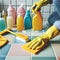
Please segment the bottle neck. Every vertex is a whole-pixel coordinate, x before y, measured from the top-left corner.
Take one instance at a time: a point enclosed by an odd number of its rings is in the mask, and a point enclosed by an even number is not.
[[[26,15],[30,15],[30,11],[28,9],[26,12]]]
[[[34,14],[39,15],[42,13],[39,11],[38,11]]]

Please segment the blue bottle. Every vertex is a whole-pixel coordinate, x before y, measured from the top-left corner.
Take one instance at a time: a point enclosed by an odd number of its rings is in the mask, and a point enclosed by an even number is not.
[[[32,19],[30,15],[30,8],[28,6],[26,12],[24,19],[24,28],[27,29],[31,29],[32,27]]]

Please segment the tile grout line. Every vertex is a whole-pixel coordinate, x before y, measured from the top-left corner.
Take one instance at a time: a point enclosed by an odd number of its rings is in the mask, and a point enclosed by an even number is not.
[[[51,43],[51,46],[53,50],[54,54],[56,58],[56,60],[58,60],[58,58],[56,54],[55,50],[52,45]]]

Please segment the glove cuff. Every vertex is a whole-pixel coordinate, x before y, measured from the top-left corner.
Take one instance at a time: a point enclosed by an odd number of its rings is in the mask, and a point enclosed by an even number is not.
[[[48,41],[58,35],[59,33],[58,29],[54,26],[53,26],[49,28],[44,34],[40,36],[41,39],[45,41]]]
[[[60,31],[60,21],[56,21],[53,25]]]

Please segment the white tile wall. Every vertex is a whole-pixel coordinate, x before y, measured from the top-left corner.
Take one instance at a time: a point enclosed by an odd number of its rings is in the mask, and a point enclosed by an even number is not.
[[[5,11],[8,7],[10,1],[11,1],[11,3],[14,7],[16,9],[23,3],[27,4],[25,5],[24,6],[25,10],[27,7],[27,6],[31,7],[33,3],[39,1],[39,0],[0,0],[0,12],[4,7]],[[42,7],[41,11],[43,16],[43,19],[44,21],[48,19],[49,15],[55,10],[55,8],[53,4],[51,5],[47,4],[49,5]],[[46,18],[46,16],[47,16],[47,17]]]
[[[0,0],[0,6],[2,2],[2,1],[3,0]]]
[[[4,5],[9,5],[9,2],[11,1],[7,0],[4,0]]]
[[[11,0],[11,4],[14,5],[16,5],[17,1],[16,3],[16,0]]]
[[[33,0],[33,3],[38,1],[40,0]]]
[[[26,0],[27,4],[28,5],[32,5],[32,0]]]
[[[17,5],[20,5],[21,3],[25,3],[25,0],[17,0]]]

